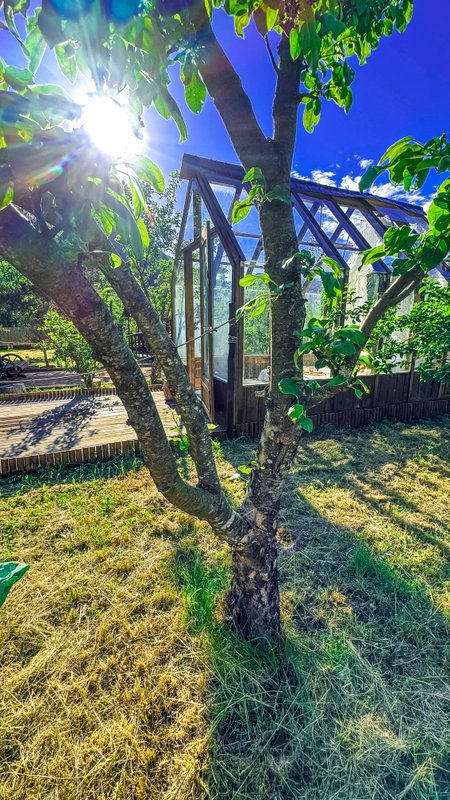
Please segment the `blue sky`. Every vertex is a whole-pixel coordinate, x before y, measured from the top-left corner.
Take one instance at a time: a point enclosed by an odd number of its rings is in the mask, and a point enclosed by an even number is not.
[[[354,101],[348,116],[331,102],[325,105],[319,125],[312,135],[305,132],[300,124],[293,167],[302,175],[350,187],[363,170],[359,162],[370,159],[377,160],[389,144],[408,134],[423,140],[450,128],[450,0],[415,0],[415,8],[412,21],[404,34],[386,38],[364,67],[358,67],[353,87]],[[179,167],[183,152],[236,162],[236,156],[223,125],[210,99],[199,116],[192,114],[184,104],[182,88],[174,70],[173,91],[183,109],[189,132],[189,139],[180,145],[175,125],[162,119],[153,110],[147,113],[149,152],[166,172]],[[273,94],[274,74],[263,41],[252,24],[247,30],[244,41],[236,37],[231,20],[222,12],[215,13],[217,35],[238,71],[251,98],[259,121],[269,136],[271,129],[271,102]],[[8,33],[0,31],[0,54],[19,66],[21,61]],[[40,81],[61,80],[51,55],[39,71]],[[416,200],[420,201],[434,187],[429,183]],[[389,194],[393,190],[387,185],[380,191]]]

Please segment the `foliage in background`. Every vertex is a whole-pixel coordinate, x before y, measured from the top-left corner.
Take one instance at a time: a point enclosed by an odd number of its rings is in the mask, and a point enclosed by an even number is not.
[[[171,172],[163,193],[157,193],[147,182],[142,185],[145,201],[145,205],[141,216],[148,234],[144,259],[133,263],[133,271],[144,291],[156,309],[161,319],[168,318],[170,311],[171,284],[173,272],[175,252],[178,238],[181,219],[181,214],[176,209],[176,196],[180,183],[179,173]]]
[[[0,327],[22,327],[27,326],[39,328],[42,324],[45,313],[48,307],[48,301],[41,297],[31,283],[13,267],[4,262],[0,261]]]
[[[407,368],[412,358],[416,360],[415,369],[423,380],[435,380],[446,381],[450,379],[450,287],[442,284],[435,280],[427,278],[418,292],[419,298],[407,314],[400,315],[393,309],[386,314],[374,330],[367,344],[367,364],[373,368],[375,372],[391,372],[394,366],[402,365]]]
[[[369,167],[360,183],[360,189],[367,189],[386,169],[393,184],[403,184],[406,190],[418,189],[423,185],[432,169],[439,175],[446,175],[427,211],[428,230],[421,234],[412,225],[403,225],[397,228],[390,228],[385,234],[383,243],[364,253],[362,265],[372,263],[384,256],[394,257],[392,263],[394,274],[405,274],[419,264],[426,273],[443,264],[450,275],[450,269],[447,263],[450,247],[450,147],[445,133],[422,144],[408,135],[389,147],[380,160],[379,164]],[[394,363],[405,362],[412,358],[417,359],[416,368],[423,380],[434,379],[445,381],[449,378],[448,351],[450,347],[450,291],[449,287],[427,277],[419,291],[419,300],[407,315],[397,315],[393,309],[379,322],[369,342],[369,354],[367,363],[379,371],[390,371]],[[407,335],[402,341],[394,335],[401,331]]]
[[[72,323],[54,309],[50,309],[47,313],[44,320],[44,333],[54,353],[54,359],[57,366],[83,374],[85,381],[89,386],[92,380],[93,374],[98,365],[93,356],[91,348]]]

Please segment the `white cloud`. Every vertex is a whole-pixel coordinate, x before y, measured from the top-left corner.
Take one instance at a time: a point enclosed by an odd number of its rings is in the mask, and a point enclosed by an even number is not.
[[[361,175],[355,176],[351,174],[347,174],[341,178],[340,187],[343,189],[354,191],[359,191],[359,182],[362,176]]]
[[[291,174],[295,179],[309,181],[307,180],[311,180],[311,176],[306,176],[301,174],[301,173],[294,169]]]
[[[314,169],[316,170],[312,170],[311,175],[312,180],[323,185],[334,186],[336,182],[336,176],[334,172],[330,171],[325,171],[318,169]]]
[[[296,171],[293,172],[293,176],[299,179],[307,181],[313,181],[328,186],[338,186],[345,190],[359,192],[359,183],[363,174],[354,174],[353,170],[340,177],[332,170],[313,169],[309,175],[303,175]],[[426,211],[431,201],[431,195],[418,191],[406,192],[402,186],[392,184],[388,181],[381,183],[375,183],[369,191],[373,194],[388,199],[397,200],[424,207]],[[358,166],[363,170],[372,165],[373,161],[355,154],[353,158],[358,160]],[[325,224],[330,227],[330,220],[324,220]],[[352,160],[352,157],[346,159],[347,161]]]

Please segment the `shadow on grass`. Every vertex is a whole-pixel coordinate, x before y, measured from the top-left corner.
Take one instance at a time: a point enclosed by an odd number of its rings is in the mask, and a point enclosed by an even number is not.
[[[323,520],[315,519],[314,529],[327,537],[332,555],[324,567],[320,557],[314,558],[315,537],[299,552],[283,552],[280,559],[285,640],[275,647],[263,649],[240,640],[214,618],[211,607],[223,584],[202,562],[199,554],[190,556],[190,567],[183,566],[182,591],[191,623],[198,634],[198,646],[210,672],[209,701],[212,741],[208,778],[209,796],[215,800],[373,800],[447,800],[450,796],[450,775],[445,770],[449,749],[446,691],[445,639],[449,628],[421,589],[400,579],[387,564],[355,541],[351,531],[344,529],[327,530]]]
[[[141,458],[131,455],[125,455],[103,462],[86,462],[81,465],[59,465],[47,468],[40,468],[35,473],[20,474],[0,479],[0,496],[11,496],[39,488],[50,486],[56,486],[63,483],[81,483],[98,479],[106,479],[123,476],[130,472],[141,469],[144,465]]]

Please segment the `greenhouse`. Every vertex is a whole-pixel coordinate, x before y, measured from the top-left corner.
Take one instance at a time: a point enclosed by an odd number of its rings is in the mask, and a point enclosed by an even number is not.
[[[243,183],[244,172],[241,167],[185,154],[180,175],[187,185],[173,286],[172,309],[173,336],[193,384],[198,391],[211,420],[230,435],[258,432],[264,413],[264,390],[270,375],[269,331],[268,305],[263,314],[251,319],[235,320],[236,312],[258,291],[251,287],[242,287],[239,282],[245,274],[264,272],[264,255],[257,209],[253,206],[247,217],[236,224],[230,224],[234,202],[244,199],[250,186]],[[297,227],[299,249],[307,249],[315,256],[326,255],[335,260],[341,268],[341,281],[352,306],[374,302],[388,285],[392,271],[389,258],[361,268],[361,251],[380,243],[387,228],[393,225],[414,224],[419,231],[426,229],[426,218],[422,207],[395,200],[321,184],[292,176],[291,193]],[[321,281],[317,278],[307,285],[308,315],[320,316],[323,301]],[[327,377],[326,371],[316,370],[312,359],[305,359],[304,371],[318,379]],[[404,368],[399,365],[396,386],[404,385],[407,395],[411,391]],[[415,299],[410,295],[399,308],[405,314]],[[442,266],[435,274],[444,283],[450,276]]]

